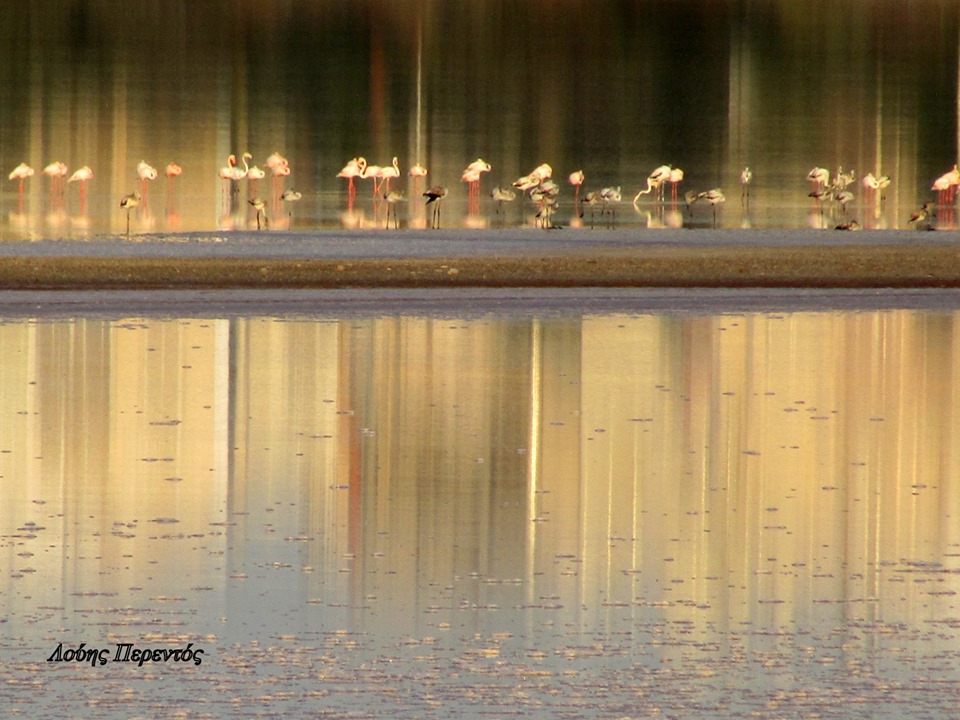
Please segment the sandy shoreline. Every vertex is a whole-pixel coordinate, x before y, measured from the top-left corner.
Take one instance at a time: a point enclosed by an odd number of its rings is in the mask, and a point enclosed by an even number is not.
[[[787,242],[746,232],[731,236],[685,233],[681,242],[598,240],[599,234],[586,234],[583,245],[568,242],[572,233],[557,242],[529,242],[530,234],[518,236],[517,244],[504,251],[502,236],[496,248],[484,247],[486,240],[438,242],[426,251],[383,236],[381,250],[356,252],[349,243],[354,237],[320,238],[308,246],[300,236],[293,248],[282,253],[283,238],[245,238],[215,247],[180,242],[48,244],[44,249],[27,243],[5,246],[0,259],[0,290],[342,288],[596,287],[815,288],[960,288],[960,248],[947,233],[901,233],[879,243],[854,241],[848,232],[841,242],[818,241],[841,234],[802,235]]]

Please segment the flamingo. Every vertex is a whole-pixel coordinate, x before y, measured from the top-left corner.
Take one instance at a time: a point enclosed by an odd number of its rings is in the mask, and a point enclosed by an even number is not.
[[[126,234],[129,239],[130,231],[130,211],[139,205],[141,198],[141,194],[136,191],[122,197],[119,204],[121,209],[126,210],[127,215]]]
[[[80,182],[81,215],[86,212],[86,183],[94,177],[92,169],[88,166],[82,166],[71,175],[68,182]]]
[[[412,166],[408,172],[408,175],[415,178],[421,177],[425,177],[428,173],[426,168],[418,163]]]
[[[481,174],[492,169],[492,165],[479,158],[467,166],[462,175],[461,180],[468,183],[471,204],[475,206],[479,206],[479,191]]]
[[[542,182],[551,178],[553,170],[549,164],[543,163],[536,167],[530,174],[530,176]]]
[[[529,174],[517,179],[512,185],[522,192],[525,192],[537,187],[541,181],[539,178]]]
[[[367,165],[364,169],[363,173],[360,176],[361,179],[371,179],[373,183],[373,191],[372,195],[375,201],[379,194],[379,180],[381,167],[377,165]]]
[[[820,167],[815,167],[807,174],[806,179],[814,185],[814,189],[822,189],[828,184],[830,175],[828,169]]]
[[[579,195],[580,189],[585,179],[584,173],[582,169],[574,172],[569,175],[568,178],[569,183],[575,187],[575,208],[579,211]]]
[[[233,177],[234,168],[237,162],[235,154],[229,154],[227,160],[227,164],[219,169],[218,176],[222,179],[227,181],[226,185],[229,187]],[[222,198],[226,191],[222,188]]]
[[[442,200],[447,196],[447,189],[442,186],[434,186],[422,194],[427,198],[426,205],[434,204],[430,227],[439,229],[440,225],[440,207]]]
[[[238,182],[242,180],[247,176],[249,169],[248,159],[253,159],[252,153],[246,152],[240,157],[243,165],[242,169],[236,166],[233,167],[230,179],[233,181]]]
[[[51,206],[56,205],[58,196],[61,202],[63,198],[64,183],[64,179],[67,175],[68,169],[66,165],[59,161],[54,161],[45,167],[41,172],[51,178],[50,181]]]
[[[286,166],[289,167],[289,161],[278,152],[274,152],[269,156],[265,162],[265,166],[273,172],[278,167]]]
[[[390,191],[390,180],[393,179],[399,178],[400,172],[398,165],[398,159],[395,155],[392,160],[392,165],[381,167],[379,174],[381,185],[386,191]]]
[[[955,163],[952,170],[938,177],[934,182],[931,189],[937,191],[938,195],[938,202],[941,204],[952,202],[956,186],[960,184],[960,171]]]
[[[366,169],[367,165],[366,159],[362,157],[358,157],[350,160],[340,171],[336,177],[348,179],[348,192],[352,198],[355,194],[354,177],[364,177],[364,173]]]
[[[25,163],[21,162],[9,175],[10,180],[19,180],[19,201],[20,211],[22,214],[24,183],[25,179],[34,175],[34,169]]]
[[[668,176],[666,182],[671,183],[671,197],[673,202],[676,203],[678,194],[677,185],[684,179],[684,171],[679,168],[671,168]]]
[[[137,164],[137,174],[139,179],[140,193],[143,198],[148,198],[148,181],[154,181],[158,176],[157,170],[146,162],[142,160]]]
[[[844,189],[835,195],[835,200],[839,205],[842,212],[846,213],[846,206],[854,200],[854,195],[849,189]]]
[[[247,169],[247,177],[250,183],[251,194],[255,191],[257,182],[266,177],[266,171],[255,165]]]

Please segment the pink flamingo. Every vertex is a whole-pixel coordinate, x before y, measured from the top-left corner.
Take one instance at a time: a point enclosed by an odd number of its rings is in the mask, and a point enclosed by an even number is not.
[[[142,160],[137,164],[137,171],[140,187],[140,191],[143,201],[144,206],[147,206],[148,194],[148,181],[156,180],[158,176],[157,170],[146,162]]]
[[[80,198],[81,206],[80,211],[82,215],[86,213],[86,183],[94,177],[92,169],[88,166],[83,166],[72,174],[67,182],[80,182]]]
[[[678,191],[677,187],[680,182],[682,182],[684,175],[684,171],[679,168],[671,168],[668,177],[666,181],[671,183],[671,198],[674,204],[676,203],[678,196]]]
[[[255,195],[258,181],[266,177],[266,171],[255,165],[248,169],[247,173],[247,177],[250,183],[250,194]]]
[[[181,166],[175,162],[170,161],[165,169],[165,174],[167,178],[167,213],[168,217],[176,216],[175,207],[174,191],[173,193],[175,179],[181,175],[183,171]]]
[[[960,185],[960,171],[955,163],[952,170],[937,178],[930,189],[937,191],[939,204],[947,204],[952,202],[954,198],[957,186]]]
[[[372,196],[375,202],[376,201],[379,193],[379,180],[381,167],[377,165],[368,165],[364,167],[363,173],[359,177],[362,179],[371,179],[373,182],[373,189]]]
[[[462,175],[461,180],[468,183],[470,201],[476,205],[478,211],[480,192],[480,184],[481,174],[491,170],[491,165],[479,158],[467,166]]]
[[[366,159],[362,157],[358,157],[350,160],[340,171],[336,177],[348,179],[348,193],[351,199],[355,196],[356,189],[354,183],[354,178],[358,177],[362,178],[367,167],[367,163]]]
[[[579,210],[579,191],[585,179],[584,173],[581,169],[570,174],[568,178],[570,184],[574,186],[575,190],[575,208]]]
[[[279,208],[280,198],[283,187],[283,178],[291,175],[291,168],[284,158],[283,163],[275,163],[272,168],[271,187],[271,207],[274,211]]]
[[[64,179],[67,175],[68,169],[66,165],[59,161],[55,161],[45,167],[41,172],[50,178],[50,203],[52,208],[62,204],[64,189]]]
[[[382,166],[379,173],[379,178],[383,181],[381,185],[382,189],[387,193],[390,189],[390,180],[393,179],[399,178],[400,174],[398,163],[398,158],[394,155],[391,166]]]
[[[225,186],[222,190],[222,199],[226,192],[226,187],[230,187],[230,182],[233,178],[234,166],[235,168],[237,162],[235,154],[229,154],[227,160],[227,164],[219,169],[218,176],[223,180],[227,181]]]
[[[19,180],[19,211],[22,215],[23,209],[24,179],[34,176],[34,169],[25,163],[20,163],[9,175],[10,180]]]

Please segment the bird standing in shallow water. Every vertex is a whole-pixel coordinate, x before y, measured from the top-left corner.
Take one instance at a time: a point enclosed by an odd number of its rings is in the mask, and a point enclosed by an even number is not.
[[[80,197],[81,207],[80,212],[82,216],[86,213],[86,182],[93,178],[93,170],[87,166],[83,166],[73,173],[67,182],[80,182]]]
[[[603,188],[600,192],[600,198],[602,205],[601,215],[606,213],[609,216],[608,227],[612,228],[615,223],[615,219],[616,205],[621,202],[622,197],[620,185],[616,188],[610,187]]]
[[[126,232],[127,237],[129,238],[130,232],[130,211],[140,204],[141,196],[140,192],[133,192],[133,193],[123,196],[120,201],[120,208],[126,210],[127,215]]]
[[[20,163],[9,175],[9,180],[19,180],[19,186],[18,194],[19,200],[19,211],[22,215],[23,209],[24,183],[25,179],[34,175],[34,169],[25,163]]]
[[[443,199],[447,194],[447,189],[442,186],[434,186],[422,194],[427,198],[426,205],[433,204],[433,209],[430,227],[438,230],[440,226],[440,205]]]
[[[697,194],[693,201],[696,202],[702,200],[710,204],[713,209],[713,227],[716,228],[716,207],[717,205],[725,202],[725,197],[722,191],[718,188],[714,188]]]
[[[386,191],[384,198],[387,204],[386,223],[386,228],[389,229],[390,225],[390,218],[392,210],[394,221],[394,228],[399,229],[397,210],[396,204],[404,200],[403,193],[396,189]]]
[[[580,189],[585,179],[584,173],[582,169],[574,172],[569,175],[568,179],[571,185],[573,185],[575,189],[575,200],[574,205],[576,214],[579,216],[581,215],[579,199],[579,195]]]
[[[264,200],[258,196],[247,201],[248,203],[256,209],[257,230],[261,230],[261,223],[260,218],[262,212],[264,220],[264,223],[267,223],[267,217],[265,212],[266,204]]]
[[[753,174],[748,165],[740,172],[741,194],[741,204],[749,202],[750,186],[753,178]]]
[[[513,202],[516,196],[514,191],[499,186],[490,192],[491,197],[497,204],[497,216],[505,215],[504,203]]]

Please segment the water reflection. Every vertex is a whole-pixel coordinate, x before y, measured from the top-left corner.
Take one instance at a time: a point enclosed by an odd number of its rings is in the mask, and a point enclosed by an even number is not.
[[[275,150],[290,158],[290,173],[281,182],[305,194],[293,226],[337,225],[370,227],[357,216],[373,215],[370,181],[361,181],[356,207],[348,207],[346,181],[335,176],[346,161],[361,154],[382,167],[398,155],[403,177],[418,162],[428,169],[428,182],[450,187],[449,218],[473,225],[496,214],[489,190],[510,183],[541,162],[551,162],[559,178],[583,168],[585,191],[620,186],[632,198],[652,170],[665,163],[685,171],[681,192],[721,187],[735,199],[741,170],[749,164],[755,175],[749,206],[730,201],[717,218],[726,227],[831,227],[839,222],[836,208],[820,219],[803,179],[812,166],[855,169],[857,181],[849,212],[864,227],[904,227],[909,214],[931,195],[931,183],[957,161],[958,9],[950,0],[927,0],[919,12],[898,3],[796,2],[623,2],[576,0],[549,14],[536,5],[475,1],[467,11],[450,3],[264,2],[255,8],[222,0],[171,10],[135,3],[120,14],[110,2],[66,0],[0,9],[0,129],[5,173],[24,160],[37,171],[26,183],[22,203],[14,181],[4,186],[2,239],[122,234],[124,221],[116,202],[136,187],[140,160],[162,169],[172,160],[184,168],[176,185],[150,180],[152,199],[134,217],[136,233],[255,226],[246,201],[267,189],[240,181],[235,202],[223,203],[218,170],[229,155],[249,151],[260,168]],[[74,184],[60,191],[39,171],[54,161],[95,170],[86,208]],[[472,212],[466,188],[457,181],[464,166],[479,154],[494,167],[482,185],[482,212]],[[628,202],[617,222],[652,227],[663,207],[644,199],[635,213]],[[892,177],[882,208],[859,182],[869,173]],[[406,224],[421,226],[420,189],[409,184]],[[570,187],[564,185],[557,216],[565,225],[577,217]],[[685,222],[707,226],[701,214]]]
[[[577,705],[580,714],[680,712],[719,718],[770,708],[818,708],[843,717],[899,717],[916,705],[947,716],[956,702],[944,687],[957,681],[957,600],[960,548],[957,427],[960,397],[950,369],[958,364],[957,312],[893,311],[598,316],[548,318],[393,316],[320,321],[271,318],[23,321],[0,326],[4,358],[0,388],[0,545],[7,570],[0,582],[0,619],[22,659],[4,696],[15,704],[34,702],[31,665],[59,642],[198,642],[211,660],[196,674],[223,683],[254,712],[290,711],[297,693],[315,690],[317,707],[356,709],[354,690],[364,688],[363,707],[439,714],[457,704],[468,717],[506,706],[523,718]],[[36,678],[55,698],[82,705],[105,685],[80,671]],[[131,708],[150,700],[137,689],[122,697],[107,687],[106,697]],[[206,698],[206,682],[186,682],[177,697]],[[235,676],[253,665],[260,680],[237,686]],[[410,679],[419,691],[396,690],[396,676]],[[130,671],[111,666],[102,672],[115,680]]]

